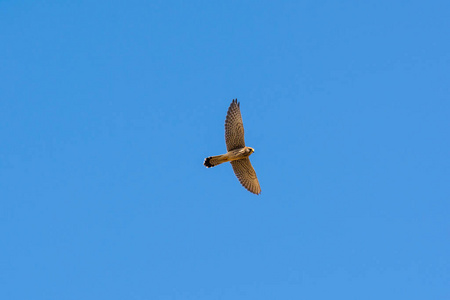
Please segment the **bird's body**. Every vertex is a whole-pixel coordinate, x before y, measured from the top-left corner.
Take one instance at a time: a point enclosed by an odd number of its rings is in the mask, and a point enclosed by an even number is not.
[[[261,189],[256,174],[250,162],[249,157],[254,151],[253,148],[245,146],[243,124],[239,104],[237,100],[233,100],[228,110],[228,111],[225,123],[225,139],[228,152],[226,154],[208,157],[205,159],[204,164],[207,168],[213,167],[226,162],[230,162],[236,175],[241,183],[246,189],[255,194],[261,194]]]
[[[229,151],[225,154],[216,156],[212,156],[205,159],[204,165],[209,168],[213,167],[225,162],[229,162],[245,158],[251,155],[254,151],[254,149],[250,147],[243,147],[245,148],[240,148]]]

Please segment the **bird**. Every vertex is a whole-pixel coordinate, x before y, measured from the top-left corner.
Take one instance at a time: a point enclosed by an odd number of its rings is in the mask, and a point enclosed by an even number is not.
[[[254,169],[251,164],[249,157],[254,151],[254,148],[245,146],[243,123],[240,108],[240,103],[234,98],[228,109],[228,110],[225,122],[225,140],[228,153],[220,155],[207,157],[204,161],[204,166],[210,168],[226,162],[230,162],[235,174],[242,186],[252,193],[259,195],[261,191],[260,185]]]

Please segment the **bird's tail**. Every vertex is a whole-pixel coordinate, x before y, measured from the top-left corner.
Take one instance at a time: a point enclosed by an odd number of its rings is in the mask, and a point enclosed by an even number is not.
[[[213,167],[228,161],[225,155],[217,155],[219,156],[214,156],[208,157],[205,159],[204,164],[207,168]]]

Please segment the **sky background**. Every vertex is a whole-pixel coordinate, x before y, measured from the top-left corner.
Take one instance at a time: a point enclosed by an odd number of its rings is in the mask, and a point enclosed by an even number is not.
[[[450,136],[450,1],[106,1],[0,1],[0,299],[74,299],[450,299]],[[240,100],[247,145],[256,149],[251,158],[262,188],[261,196],[252,195],[240,185],[228,163],[208,170],[202,164],[205,157],[225,153],[224,119],[233,98]]]

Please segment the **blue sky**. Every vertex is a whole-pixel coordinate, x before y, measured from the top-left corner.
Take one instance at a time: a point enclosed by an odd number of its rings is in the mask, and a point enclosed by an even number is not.
[[[0,231],[0,299],[428,299],[449,299],[450,295],[450,158],[449,154],[450,10],[449,1],[138,1],[0,1]],[[208,170],[202,165],[204,157],[225,152],[223,120],[233,97],[240,101],[248,145],[256,149],[251,158],[262,188],[261,196],[253,195],[240,186],[228,163]]]

